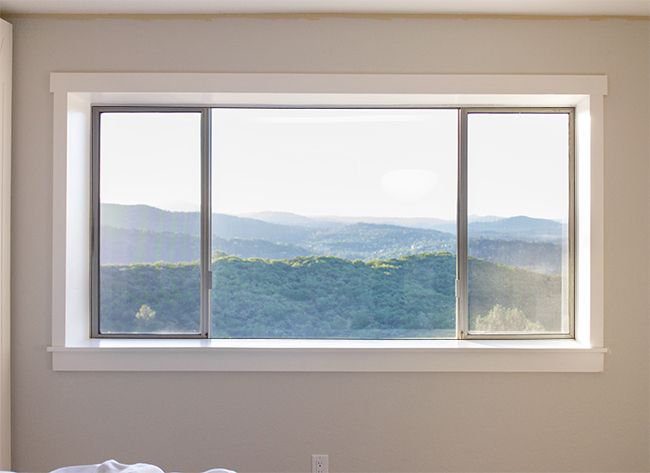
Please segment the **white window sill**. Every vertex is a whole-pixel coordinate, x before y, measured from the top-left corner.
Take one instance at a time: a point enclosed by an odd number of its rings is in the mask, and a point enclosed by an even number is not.
[[[272,372],[599,372],[603,370],[606,349],[586,346],[574,340],[393,340],[389,341],[307,340],[166,340],[96,339],[83,341],[72,346],[47,348],[53,354],[53,370],[58,371],[225,371]]]

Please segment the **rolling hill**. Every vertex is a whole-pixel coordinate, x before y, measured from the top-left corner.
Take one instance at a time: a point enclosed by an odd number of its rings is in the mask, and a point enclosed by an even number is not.
[[[214,288],[212,295],[214,332],[218,337],[337,338],[406,338],[452,336],[455,324],[455,258],[447,252],[365,262],[329,257],[302,257],[279,261],[219,256],[214,259]],[[185,332],[197,330],[199,303],[199,267],[197,263],[106,266],[101,268],[101,327],[103,332],[158,331]],[[479,260],[470,260],[470,311],[476,318],[498,306],[516,308],[526,319],[549,330],[559,330],[561,279]],[[144,312],[148,317],[135,317]]]
[[[200,232],[200,214],[196,212],[171,212],[144,205],[131,205],[101,204],[101,224],[108,227],[155,232],[177,233],[198,236]],[[226,239],[236,238],[243,239],[263,239],[271,242],[292,244],[305,240],[312,232],[304,227],[274,224],[254,219],[214,213],[212,223],[214,236]]]
[[[366,261],[441,251],[456,252],[455,234],[428,229],[386,224],[356,222],[350,224],[314,221],[308,226],[283,224],[221,214],[213,214],[213,251],[244,258],[285,259],[300,256],[332,256],[354,260],[359,259]],[[162,261],[174,263],[192,261],[199,257],[199,218],[197,213],[164,211],[146,206],[109,205],[102,206],[102,264],[148,263]],[[509,219],[474,221],[470,226],[469,255],[478,258],[549,274],[558,274],[562,264],[562,248],[558,242],[563,226],[557,222],[525,217],[515,217]],[[304,223],[312,219],[292,214],[271,212],[263,214],[265,218]]]
[[[140,230],[124,229],[102,226],[100,240],[101,251],[100,256],[101,265],[115,265],[163,262],[171,263],[192,262],[200,259],[200,240],[198,236],[178,233],[164,232],[153,232]],[[313,254],[310,250],[293,245],[274,243],[262,240],[227,239],[212,237],[212,248],[214,252],[248,258],[280,259],[293,258],[299,256],[307,256]]]

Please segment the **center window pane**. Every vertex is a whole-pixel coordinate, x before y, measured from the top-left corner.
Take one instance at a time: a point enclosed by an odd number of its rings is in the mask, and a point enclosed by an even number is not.
[[[392,109],[213,109],[212,114],[212,255],[213,285],[211,295],[212,336],[216,338],[331,338],[354,339],[418,338],[453,338],[455,334],[457,139],[458,111],[450,110]]]

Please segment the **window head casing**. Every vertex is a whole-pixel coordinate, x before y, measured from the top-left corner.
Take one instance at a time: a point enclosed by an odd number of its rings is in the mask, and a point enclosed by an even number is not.
[[[55,93],[55,114],[64,110],[69,118],[65,143],[73,141],[76,133],[87,136],[90,119],[75,122],[74,118],[89,117],[90,105],[99,103],[103,105],[133,103],[141,105],[161,102],[162,97],[169,103],[205,105],[207,96],[210,104],[245,106],[249,105],[351,106],[455,106],[459,105],[480,106],[487,104],[505,106],[526,104],[532,106],[576,107],[578,190],[577,195],[578,207],[591,206],[590,213],[578,211],[577,282],[576,348],[595,350],[602,355],[602,333],[599,322],[602,318],[602,304],[591,290],[601,282],[598,269],[602,269],[595,247],[602,245],[593,216],[598,217],[600,200],[591,198],[600,185],[598,156],[603,154],[599,138],[593,139],[594,129],[602,128],[602,96],[605,92],[604,81],[601,77],[543,76],[407,76],[296,75],[162,74],[124,75],[67,74],[52,76]],[[53,342],[56,360],[69,359],[68,350],[88,344],[88,321],[78,324],[53,324]],[[88,182],[88,162],[66,175],[65,197],[81,189],[75,183]],[[66,315],[82,305],[82,298],[69,297],[53,288],[54,307],[63,307],[56,302],[63,300]],[[75,215],[89,214],[89,208],[66,199],[70,206],[65,206],[68,227],[76,225]],[[70,288],[70,280],[82,281],[84,276],[68,267],[63,287]],[[424,369],[441,369],[433,366],[444,358],[437,349],[440,343],[426,345],[437,353],[436,363]],[[81,154],[64,152],[66,167]],[[457,357],[472,345],[460,344],[455,351]],[[496,345],[483,343],[483,349],[497,350]],[[565,363],[560,370],[572,370],[577,368]],[[179,83],[183,83],[184,94],[177,93]],[[56,136],[65,136],[55,130],[55,149],[57,144]],[[583,278],[585,269],[589,269],[589,278]],[[60,175],[55,173],[55,189]],[[519,349],[529,346],[519,342]],[[133,93],[139,94],[135,103]],[[347,348],[354,348],[354,344],[347,344]],[[580,358],[587,353],[580,350]],[[548,345],[532,344],[541,348]],[[514,370],[514,365],[503,369]],[[585,183],[591,192],[585,192]],[[474,369],[483,369],[474,363]],[[211,341],[210,347],[217,348]]]

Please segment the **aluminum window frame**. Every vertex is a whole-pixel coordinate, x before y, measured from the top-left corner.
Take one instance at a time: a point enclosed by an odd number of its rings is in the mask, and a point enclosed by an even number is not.
[[[458,114],[457,207],[456,230],[456,340],[518,340],[575,339],[576,281],[576,174],[575,107],[474,107],[452,106],[433,107],[429,106],[308,106],[291,105],[285,106],[217,105],[193,106],[159,105],[91,105],[91,212],[90,233],[91,237],[90,296],[91,305],[90,338],[145,339],[212,339],[211,308],[212,273],[211,269],[212,239],[211,183],[212,147],[211,110],[227,108],[260,109],[376,109],[436,109],[455,110]],[[201,223],[200,332],[195,334],[161,333],[100,333],[99,294],[99,253],[100,204],[99,194],[100,172],[100,139],[101,113],[201,113]],[[468,253],[468,216],[467,212],[468,176],[467,158],[468,146],[468,115],[473,113],[516,114],[537,114],[544,113],[567,114],[569,121],[568,146],[569,215],[568,226],[568,332],[522,333],[473,333],[469,330]],[[312,340],[306,339],[288,338],[285,340]],[[348,338],[340,341],[354,341],[358,339]],[[446,340],[437,338],[428,338],[425,340]],[[379,339],[384,340],[409,340],[405,339]]]
[[[90,232],[91,238],[90,279],[91,283],[90,304],[91,319],[90,324],[91,338],[171,339],[185,339],[210,338],[210,294],[212,283],[212,277],[210,265],[211,247],[211,191],[210,187],[211,151],[211,107],[159,105],[161,106],[91,106],[91,113],[91,217]],[[200,167],[201,171],[200,186],[201,203],[200,230],[200,296],[199,331],[195,333],[127,333],[119,332],[101,333],[100,328],[99,283],[100,263],[100,220],[101,208],[100,195],[101,141],[101,116],[104,113],[200,113]]]
[[[575,108],[569,107],[462,107],[459,112],[459,176],[457,232],[458,253],[457,264],[457,329],[458,339],[477,340],[503,340],[566,339],[575,339],[575,307],[576,303],[575,284],[576,261],[575,254],[576,188],[575,138]],[[567,244],[568,258],[567,304],[568,314],[568,332],[520,333],[472,333],[470,329],[469,312],[468,265],[469,258],[468,217],[468,162],[468,117],[471,114],[568,114],[568,164],[568,240]],[[461,247],[463,255],[461,259]]]

